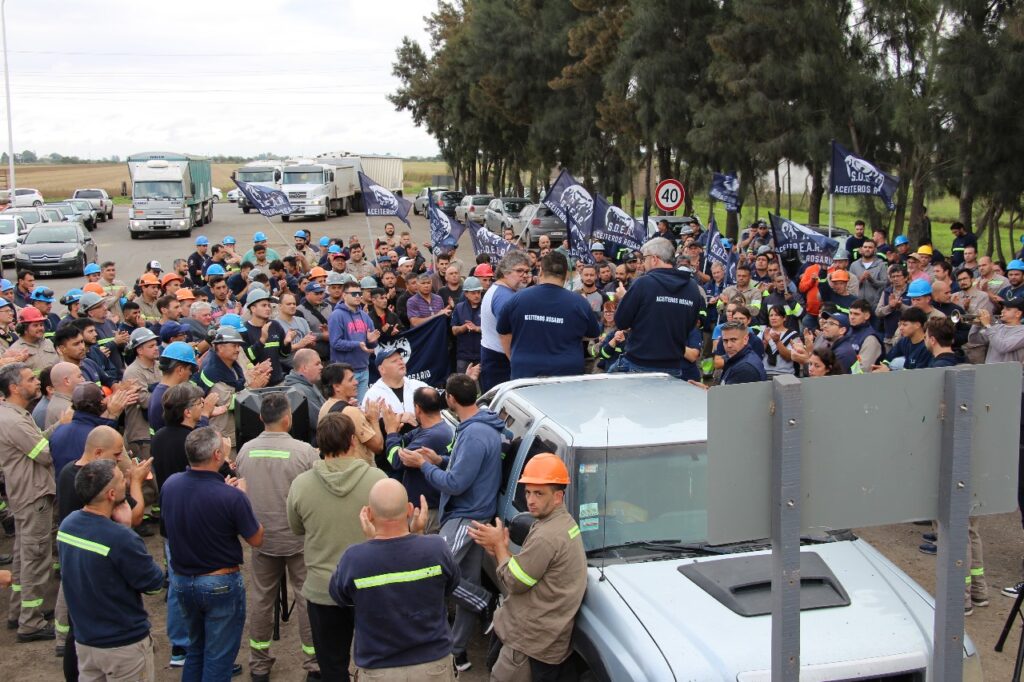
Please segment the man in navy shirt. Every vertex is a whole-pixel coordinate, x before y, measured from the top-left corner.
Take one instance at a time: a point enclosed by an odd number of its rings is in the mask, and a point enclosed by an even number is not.
[[[766,374],[763,363],[747,342],[749,334],[746,324],[736,321],[731,321],[722,326],[722,341],[727,356],[721,379],[721,385],[730,385],[762,381],[766,380]]]
[[[583,338],[597,338],[601,332],[597,317],[586,300],[564,288],[568,270],[568,260],[560,252],[550,252],[541,259],[541,273],[538,285],[520,292],[506,304],[499,315],[496,329],[511,360],[511,379],[541,376],[560,376],[582,374],[584,370]]]
[[[76,474],[74,488],[79,498],[87,501],[82,509],[71,513],[61,524],[57,536],[61,565],[62,586],[71,620],[74,624],[79,673],[85,679],[115,679],[154,680],[154,653],[149,621],[140,593],[155,594],[163,587],[164,574],[148,552],[141,538],[130,530],[131,511],[127,511],[124,476],[113,460],[98,460],[87,464]]]
[[[170,551],[172,574],[170,588],[178,599],[188,626],[189,639],[182,680],[226,680],[231,678],[245,620],[245,589],[240,569],[243,559],[239,535],[252,547],[262,546],[264,532],[245,493],[244,479],[225,479],[217,472],[230,454],[230,443],[211,427],[203,427],[192,431],[184,442],[190,470],[172,475],[161,488],[162,521]]]
[[[451,656],[452,637],[447,618],[446,598],[452,594],[460,580],[460,571],[443,539],[436,535],[421,535],[425,521],[424,515],[407,500],[406,491],[395,480],[386,479],[376,482],[370,492],[368,506],[363,508],[361,519],[367,542],[351,546],[342,556],[330,582],[329,593],[338,605],[355,607],[355,661],[362,680],[366,670],[378,670],[388,679],[425,679],[451,682],[455,677]]]

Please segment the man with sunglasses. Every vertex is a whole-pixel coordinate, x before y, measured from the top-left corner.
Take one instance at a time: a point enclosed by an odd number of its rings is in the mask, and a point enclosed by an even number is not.
[[[374,328],[373,319],[361,308],[362,290],[358,282],[351,281],[345,284],[342,299],[331,314],[328,322],[330,353],[330,362],[343,362],[351,365],[359,385],[358,400],[362,400],[368,388],[369,372],[369,358],[381,335],[380,331]]]

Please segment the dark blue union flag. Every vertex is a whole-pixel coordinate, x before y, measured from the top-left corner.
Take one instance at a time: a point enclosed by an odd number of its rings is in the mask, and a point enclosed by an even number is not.
[[[899,185],[899,178],[884,172],[869,162],[855,155],[847,149],[833,140],[832,145],[832,159],[830,175],[830,193],[834,195],[872,195],[881,197],[891,211],[895,209],[894,197]]]
[[[466,229],[465,225],[454,218],[449,216],[436,206],[433,197],[432,191],[428,189],[427,213],[430,229],[430,239],[434,255],[438,256],[453,249]]]
[[[233,180],[248,202],[253,206],[263,215],[267,217],[291,214],[294,210],[284,192],[237,180]]]
[[[377,354],[385,349],[396,348],[406,363],[406,376],[422,381],[430,386],[443,387],[450,370],[448,362],[448,319],[442,315],[403,332],[393,339],[381,342],[376,349]],[[375,362],[370,362],[370,382],[375,381],[379,376]]]
[[[815,263],[828,266],[832,263],[833,256],[840,242],[820,234],[803,225],[776,215],[769,213],[770,220],[777,252],[781,253],[787,250],[797,250],[802,263]]]
[[[711,198],[724,203],[727,212],[737,213],[740,209],[742,202],[739,179],[734,175],[719,173],[714,171],[711,186],[708,193]]]
[[[359,170],[358,174],[366,216],[394,216],[411,227],[407,215],[413,204],[409,201],[396,195],[390,190],[380,185]]]
[[[542,201],[566,226],[568,233],[568,250],[572,260],[581,260],[586,263],[594,263],[590,250],[590,241],[593,235],[595,222],[603,219],[608,207],[595,204],[595,200],[585,188],[564,168]]]

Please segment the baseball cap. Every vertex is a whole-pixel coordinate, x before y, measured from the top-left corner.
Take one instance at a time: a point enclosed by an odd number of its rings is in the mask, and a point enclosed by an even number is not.
[[[147,269],[151,270],[164,271],[159,261],[155,260],[150,260],[147,265]]]
[[[415,259],[408,257],[401,257],[398,262],[398,265],[401,266],[407,263],[415,263]]]
[[[773,252],[773,249],[768,245],[763,245],[758,248],[756,255],[762,255],[766,255]],[[839,250],[837,252],[835,258],[841,258]],[[845,253],[845,251],[842,252]]]
[[[846,328],[850,327],[849,317],[846,314],[838,312],[829,312],[823,311],[820,315],[821,318],[827,320],[831,319],[839,323],[839,325]]]
[[[191,289],[185,288],[181,288],[174,293],[178,301],[190,300],[194,300],[196,298]]]
[[[316,282],[311,282],[306,285],[305,290],[308,293],[323,293],[325,290],[323,286]]]
[[[892,251],[892,247],[888,244],[884,244],[878,248],[878,252],[883,254],[887,254],[891,252]]]
[[[1024,311],[1024,298],[1018,298],[1014,299],[1003,301],[1003,307],[1008,307],[1013,308]]]
[[[392,356],[399,353],[398,348],[393,346],[379,348],[375,354],[375,362],[377,367],[380,367],[383,362]]]
[[[833,257],[833,260],[850,260],[850,255],[844,248],[838,248]]]
[[[188,328],[177,322],[171,321],[162,325],[160,329],[160,338],[163,343],[170,343],[173,338],[174,337],[188,332]]]
[[[490,278],[494,277],[494,273],[493,269],[490,265],[486,263],[481,264],[477,265],[472,274],[477,277],[488,277]]]
[[[465,279],[463,286],[463,292],[474,291],[481,291],[483,288],[481,281],[477,277],[471,276]]]

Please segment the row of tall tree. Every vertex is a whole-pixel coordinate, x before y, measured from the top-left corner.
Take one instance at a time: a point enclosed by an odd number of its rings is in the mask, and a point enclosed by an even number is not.
[[[927,235],[926,196],[951,193],[959,198],[959,219],[979,232],[1019,220],[1024,180],[1024,119],[1018,111],[1018,93],[1024,92],[1024,18],[1020,1],[991,0],[443,0],[425,20],[430,40],[426,47],[407,37],[397,51],[394,72],[402,85],[389,99],[434,136],[460,187],[470,191],[542,191],[554,168],[566,166],[591,189],[602,192],[618,205],[634,190],[666,177],[682,178],[691,195],[706,191],[712,170],[737,171],[748,198],[762,177],[774,178],[776,203],[782,192],[777,167],[787,161],[810,170],[809,223],[821,223],[828,179],[829,141],[834,138],[902,179],[894,212],[890,214],[879,201],[865,197],[862,210],[873,226],[908,235],[915,244]],[[738,225],[733,215],[726,229],[734,237]]]

